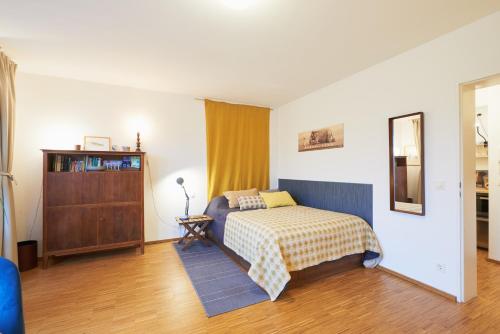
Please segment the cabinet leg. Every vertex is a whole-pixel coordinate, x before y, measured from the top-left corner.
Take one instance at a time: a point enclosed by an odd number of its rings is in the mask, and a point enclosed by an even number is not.
[[[42,265],[42,269],[47,269],[48,265],[49,257],[47,255],[43,255]]]

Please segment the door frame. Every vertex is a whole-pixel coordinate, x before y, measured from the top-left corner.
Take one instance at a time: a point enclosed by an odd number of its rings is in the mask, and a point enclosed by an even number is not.
[[[460,120],[460,147],[459,151],[460,167],[460,201],[460,272],[460,286],[459,295],[456,300],[459,302],[467,302],[477,296],[477,262],[476,209],[475,168],[475,152],[476,148],[475,139],[475,89],[487,87],[500,84],[500,74],[496,74],[487,77],[459,84]]]

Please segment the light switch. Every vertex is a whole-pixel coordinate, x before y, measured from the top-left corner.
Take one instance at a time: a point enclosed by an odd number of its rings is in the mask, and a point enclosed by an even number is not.
[[[435,184],[435,189],[441,191],[447,190],[446,189],[446,182],[444,181],[436,181]]]

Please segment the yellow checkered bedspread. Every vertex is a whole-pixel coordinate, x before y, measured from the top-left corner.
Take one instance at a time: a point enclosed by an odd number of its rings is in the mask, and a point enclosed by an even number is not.
[[[328,261],[335,260],[347,255],[363,253],[368,250],[381,254],[381,250],[377,239],[372,229],[362,218],[351,215],[301,206],[290,206],[277,208],[236,212],[232,212],[227,216],[224,235],[224,244],[251,264],[248,274],[253,280],[267,292],[274,302],[291,278],[289,272],[299,270]],[[375,266],[380,262],[381,256],[368,266]]]

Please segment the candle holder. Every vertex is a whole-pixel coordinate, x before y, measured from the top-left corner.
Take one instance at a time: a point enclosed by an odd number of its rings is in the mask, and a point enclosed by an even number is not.
[[[141,152],[141,145],[140,138],[140,134],[141,133],[137,132],[136,148],[135,152],[136,151],[137,152]]]

